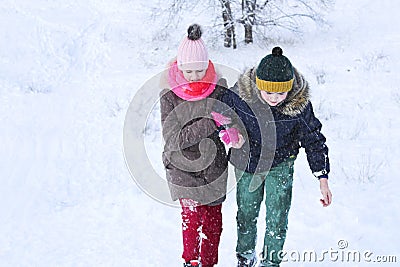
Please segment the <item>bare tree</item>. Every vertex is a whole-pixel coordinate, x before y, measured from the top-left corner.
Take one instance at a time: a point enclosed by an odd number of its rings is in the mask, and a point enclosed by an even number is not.
[[[224,25],[225,38],[224,39],[224,45],[225,47],[229,47],[233,46],[233,49],[236,49],[237,45],[236,44],[235,27],[235,23],[232,12],[230,4],[230,0],[220,0],[222,7],[222,14]]]
[[[241,0],[241,11],[242,17],[237,21],[244,26],[244,41],[246,44],[253,43],[253,32],[255,31],[265,38],[268,38],[272,31],[288,30],[289,32],[301,33],[301,28],[304,24],[306,20],[310,20],[319,25],[326,25],[326,21],[324,19],[324,13],[332,7],[334,3],[334,0],[266,0],[262,1],[250,0]]]
[[[326,23],[324,19],[324,11],[329,10],[330,7],[333,6],[334,0],[265,0],[263,4],[256,5],[256,11],[255,9],[256,17],[253,24],[262,29],[273,28],[279,28],[288,30],[292,32],[301,32],[301,27],[306,20],[310,20],[318,24],[322,24]]]
[[[326,25],[324,18],[326,13],[334,3],[335,0],[228,0],[200,0],[196,1],[176,0],[160,0],[159,5],[152,7],[152,20],[165,20],[160,24],[167,28],[172,29],[177,27],[182,20],[184,12],[193,12],[195,9],[198,13],[205,12],[215,12],[216,16],[211,16],[214,20],[213,25],[202,25],[211,27],[212,38],[216,40],[224,36],[224,46],[236,48],[238,40],[236,34],[239,31],[237,25],[243,25],[244,29],[244,42],[247,44],[254,42],[254,33],[265,40],[275,38],[274,33],[278,33],[279,36],[284,36],[283,31],[288,31],[294,33],[302,33],[301,28],[307,20],[315,22],[318,25]],[[162,29],[158,38],[167,38],[168,31]],[[222,24],[220,17],[222,13]]]
[[[253,43],[253,26],[255,22],[256,2],[256,0],[242,0],[241,7],[242,5],[242,18],[240,21],[243,25],[244,23],[245,35],[245,42],[246,44]]]

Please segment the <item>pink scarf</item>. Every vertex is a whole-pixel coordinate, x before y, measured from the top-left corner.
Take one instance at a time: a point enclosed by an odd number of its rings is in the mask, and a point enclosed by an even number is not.
[[[202,80],[195,82],[188,82],[184,77],[182,71],[178,69],[176,60],[170,67],[168,75],[168,82],[173,92],[179,97],[185,100],[190,101],[197,101],[203,99],[207,97],[214,91],[216,84],[217,80],[217,76],[212,62],[210,61],[205,75]]]

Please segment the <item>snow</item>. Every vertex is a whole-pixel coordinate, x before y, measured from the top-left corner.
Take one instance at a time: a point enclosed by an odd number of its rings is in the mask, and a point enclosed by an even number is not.
[[[180,266],[181,244],[180,209],[156,201],[140,189],[131,176],[124,159],[123,134],[125,118],[131,102],[139,88],[163,69],[168,61],[175,56],[177,46],[193,17],[187,15],[170,36],[151,39],[163,27],[156,21],[150,23],[146,18],[157,1],[120,0],[58,1],[33,0],[29,1],[2,0],[0,4],[0,119],[3,126],[0,132],[0,165],[2,185],[0,189],[0,266]],[[400,220],[398,209],[399,167],[400,122],[399,61],[400,35],[395,27],[400,21],[397,15],[399,3],[387,0],[349,1],[337,0],[335,7],[328,17],[331,27],[323,29],[306,29],[301,41],[280,44],[288,57],[310,82],[315,112],[323,124],[323,133],[327,136],[331,162],[330,186],[333,193],[333,204],[327,208],[320,207],[318,182],[313,178],[302,151],[295,164],[294,191],[285,251],[313,250],[320,254],[325,250],[337,249],[339,240],[348,241],[348,250],[371,251],[375,255],[395,255],[400,259],[397,224]],[[224,48],[220,45],[213,45],[209,52],[214,62],[227,65],[240,71],[257,63],[273,46],[239,44],[238,50]],[[223,206],[223,231],[220,247],[220,266],[234,266],[236,237],[235,212],[235,192],[231,181],[227,199]],[[155,172],[162,176],[160,132],[155,109],[148,122],[145,148]],[[322,265],[373,266],[379,263],[342,263],[325,260]],[[262,246],[264,218],[262,209],[259,221],[258,252]],[[290,263],[281,266],[313,266],[317,263]],[[196,21],[207,21],[209,12],[202,12]],[[396,266],[394,262],[379,265]]]

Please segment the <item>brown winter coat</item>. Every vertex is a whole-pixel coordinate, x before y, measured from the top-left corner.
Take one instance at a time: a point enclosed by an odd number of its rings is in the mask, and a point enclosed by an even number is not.
[[[227,168],[228,162],[225,148],[218,135],[217,127],[212,119],[211,114],[214,105],[226,86],[226,81],[221,79],[216,86],[213,93],[205,99],[197,101],[186,101],[180,98],[169,89],[164,89],[160,94],[160,99],[162,130],[163,136],[165,143],[162,157],[164,165],[172,199],[176,200],[180,198],[190,198],[204,205],[214,205],[222,203],[225,199],[227,180]]]

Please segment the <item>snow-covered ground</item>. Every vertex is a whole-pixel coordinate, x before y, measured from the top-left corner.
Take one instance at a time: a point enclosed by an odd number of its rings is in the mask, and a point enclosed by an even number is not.
[[[192,18],[187,16],[170,37],[152,41],[152,35],[163,27],[146,19],[154,1],[124,0],[55,1],[39,0],[2,0],[0,5],[0,117],[2,128],[0,132],[0,168],[1,172],[0,203],[0,266],[180,266],[181,245],[180,210],[160,203],[151,198],[135,184],[125,163],[123,149],[123,132],[125,117],[131,101],[140,87],[163,69],[166,63],[175,55],[177,46]],[[397,266],[400,259],[399,209],[400,123],[400,77],[396,72],[400,67],[400,34],[396,27],[400,21],[397,13],[400,3],[387,0],[337,0],[335,8],[329,15],[330,28],[323,30],[312,28],[306,30],[302,41],[279,44],[292,62],[308,79],[312,87],[314,110],[324,125],[323,130],[328,139],[332,168],[330,183],[335,200],[329,208],[320,207],[318,184],[309,170],[303,151],[296,163],[293,201],[285,250],[289,252],[315,251],[321,259],[323,251],[340,251],[336,263],[326,254],[323,263],[291,262],[297,253],[281,266],[331,266]],[[216,62],[240,70],[255,64],[276,44],[265,46],[240,44],[237,51],[214,45],[210,50],[211,58]],[[235,215],[235,193],[232,189],[223,207],[224,230],[220,247],[220,266],[234,266],[236,234]],[[372,252],[371,261],[380,255],[397,255],[397,263],[340,262],[341,252]],[[155,170],[161,174],[159,133],[156,121],[150,123],[147,151]],[[261,249],[263,219],[261,215],[259,243]],[[337,248],[347,242],[348,248]],[[195,21],[202,21],[203,12]]]

